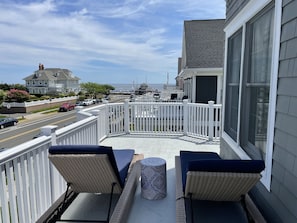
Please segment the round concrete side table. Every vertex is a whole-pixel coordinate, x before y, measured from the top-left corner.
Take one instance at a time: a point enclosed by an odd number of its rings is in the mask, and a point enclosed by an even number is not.
[[[167,189],[166,168],[166,161],[161,158],[154,157],[150,158],[146,158],[140,161],[141,165],[141,194],[143,198],[150,200],[157,200],[165,198],[167,193]]]

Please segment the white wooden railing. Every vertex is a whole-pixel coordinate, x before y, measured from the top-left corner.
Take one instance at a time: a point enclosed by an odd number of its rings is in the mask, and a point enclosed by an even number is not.
[[[53,203],[66,189],[66,184],[60,175],[51,164],[48,159],[48,149],[51,145],[76,144],[99,144],[105,137],[122,134],[158,134],[169,135],[167,134],[188,135],[194,137],[198,137],[210,140],[218,140],[220,136],[220,123],[221,105],[214,105],[212,101],[208,104],[195,104],[185,101],[176,103],[132,102],[127,101],[124,103],[113,103],[101,105],[91,108],[80,110],[77,114],[77,122],[58,130],[57,131],[56,126],[47,126],[42,128],[43,136],[0,153],[0,222],[26,223],[35,222]]]
[[[127,134],[155,134],[170,135],[174,134],[179,135],[186,135],[212,140],[219,140],[221,135],[220,127],[221,105],[216,105],[211,101],[207,104],[188,103],[187,100],[181,102],[136,102],[114,103],[97,106],[95,108],[82,111],[81,114],[85,114],[80,118],[84,118],[88,113],[98,116],[99,122],[104,128],[100,132],[105,133],[99,137],[101,138],[112,135]]]
[[[0,198],[1,200],[0,205],[1,207],[0,222],[6,223],[11,222],[33,222],[52,204],[50,187],[51,183],[51,179],[49,169],[49,164],[47,156],[47,150],[50,145],[50,138],[44,136],[32,141],[13,148],[0,153]]]
[[[0,222],[6,223],[10,222],[17,223],[26,223],[35,222],[52,204],[66,189],[66,184],[58,172],[50,163],[48,159],[48,149],[51,145],[60,144],[58,145],[69,144],[98,144],[99,140],[98,135],[98,117],[92,116],[63,128],[56,131],[56,126],[48,126],[40,129],[45,135],[10,149],[4,151],[0,153]]]

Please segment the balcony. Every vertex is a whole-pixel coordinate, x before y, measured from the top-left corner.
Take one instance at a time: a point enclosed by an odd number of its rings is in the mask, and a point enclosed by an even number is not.
[[[128,222],[139,222],[139,218],[147,218],[148,222],[175,222],[175,188],[174,157],[179,154],[179,150],[213,151],[219,153],[219,142],[221,130],[220,118],[221,112],[221,105],[216,105],[211,102],[207,104],[196,104],[185,101],[179,103],[127,102],[123,103],[111,103],[77,111],[77,122],[58,130],[53,126],[42,128],[46,135],[0,153],[0,222],[35,222],[59,199],[66,189],[66,183],[55,168],[51,164],[48,159],[48,148],[52,145],[77,144],[93,144],[108,145],[114,148],[133,148],[137,154],[142,154],[146,157],[160,157],[166,159],[167,171],[167,197],[160,202],[146,201],[140,197],[140,185],[138,185],[134,199],[134,203],[128,217]],[[77,210],[82,210],[79,202],[74,202],[65,216],[71,217]]]

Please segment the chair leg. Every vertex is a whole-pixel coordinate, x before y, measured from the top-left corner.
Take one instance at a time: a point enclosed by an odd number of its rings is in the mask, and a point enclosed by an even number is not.
[[[67,202],[67,200],[70,194],[69,192],[70,184],[71,183],[67,183],[67,188],[64,196],[63,201],[55,211],[55,213],[48,219],[47,219],[46,223],[53,223],[59,220],[60,220],[61,216],[67,207],[68,200]],[[68,220],[64,219],[61,221],[65,222],[106,222],[108,223],[110,219],[110,215],[111,211],[112,203],[114,188],[116,184],[117,183],[112,183],[111,191],[110,196],[108,207],[108,209],[107,220],[97,220],[99,221],[93,220],[79,220],[71,219],[73,220],[67,219]],[[75,200],[73,199],[77,196],[71,196],[74,197],[74,198],[70,200]]]
[[[113,183],[112,184],[110,196],[109,205],[108,211],[107,222],[109,222],[111,209],[112,203],[113,194],[114,188],[116,184],[115,182]]]
[[[61,208],[63,210],[65,205],[68,193],[70,187],[70,183],[67,183],[67,186],[65,194]]]
[[[191,222],[194,223],[194,215],[193,205],[192,201],[193,203],[192,198],[192,193],[189,193],[190,204],[191,218]]]
[[[246,202],[245,198],[247,197],[244,195],[242,195],[241,198],[241,204],[245,212],[249,223],[253,223],[255,222],[253,218],[250,214],[247,208]]]
[[[56,208],[52,213],[44,222],[49,223],[53,223],[59,220],[60,220],[61,216],[67,207],[67,204],[71,203],[75,198],[77,195],[76,193],[70,192],[69,191],[70,185],[71,184],[67,183],[67,188],[65,193],[64,196],[63,200]]]

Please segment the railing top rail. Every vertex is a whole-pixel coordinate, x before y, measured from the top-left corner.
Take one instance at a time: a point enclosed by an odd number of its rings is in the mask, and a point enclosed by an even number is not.
[[[73,130],[77,129],[77,128],[89,123],[93,120],[94,121],[98,120],[97,119],[95,116],[91,116],[91,117],[86,118],[82,120],[76,122],[62,128],[57,130],[56,133],[58,135],[62,135],[60,134],[66,133]]]
[[[184,103],[182,102],[167,102],[159,101],[161,102],[150,101],[140,102],[134,101],[136,102],[129,102],[129,104],[134,104],[138,105],[143,104],[164,104],[162,105],[177,104],[181,105]]]
[[[94,106],[87,108],[83,108],[85,107],[81,106],[82,108],[81,111],[85,111],[85,112],[98,109],[103,108],[108,104],[101,104],[99,105]]]
[[[119,102],[115,103],[110,103],[104,104],[107,106],[119,105],[123,105],[125,103],[123,102]]]
[[[13,149],[8,149],[0,153],[0,165],[18,157],[31,151],[35,150],[35,148],[40,148],[41,146],[46,144],[50,142],[51,138],[50,136],[41,136],[37,138],[21,144],[17,146],[12,148]]]
[[[188,105],[195,106],[205,107],[209,107],[209,104],[201,103],[188,103]],[[221,104],[213,104],[213,107],[220,107],[223,105]]]

